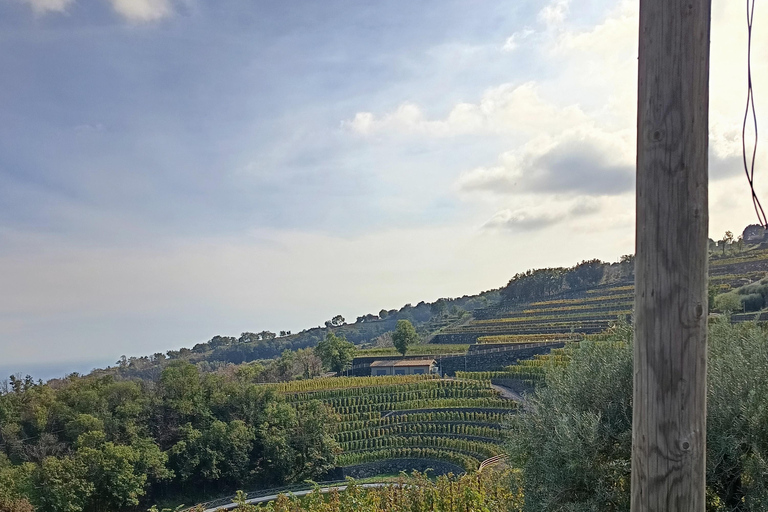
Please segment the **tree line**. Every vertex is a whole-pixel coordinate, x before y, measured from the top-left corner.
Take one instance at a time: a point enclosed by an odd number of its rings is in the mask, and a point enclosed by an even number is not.
[[[334,465],[338,447],[331,434],[337,416],[318,400],[292,405],[272,389],[254,383],[255,373],[248,365],[229,373],[202,373],[196,366],[184,361],[172,361],[155,381],[119,380],[112,376],[72,376],[43,384],[19,378],[7,383],[0,393],[0,510],[9,511],[91,512],[120,510],[178,497],[185,499],[252,486],[273,486],[319,478]]]

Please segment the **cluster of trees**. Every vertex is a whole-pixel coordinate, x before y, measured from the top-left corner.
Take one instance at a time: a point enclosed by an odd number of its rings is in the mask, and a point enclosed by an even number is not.
[[[733,290],[728,290],[723,293],[716,293],[721,290],[716,286],[710,286],[710,308],[724,313],[761,311],[768,303],[768,277],[762,280],[742,286]]]
[[[457,314],[462,311],[469,311],[490,306],[499,301],[499,290],[491,290],[475,295],[467,295],[457,298],[442,298],[432,303],[420,302],[416,305],[406,304],[401,309],[382,310],[377,314],[360,315],[355,323],[349,324],[342,315],[336,315],[325,323],[325,327],[320,326],[295,333],[284,330],[277,334],[267,330],[256,332],[243,332],[239,337],[218,335],[205,342],[195,344],[192,348],[182,348],[140,357],[121,357],[114,367],[96,371],[96,375],[112,375],[122,378],[134,378],[156,380],[164,368],[173,361],[181,360],[190,362],[207,371],[216,371],[228,365],[281,358],[284,352],[312,348],[324,339],[329,332],[334,332],[355,345],[374,343],[381,337],[393,333],[399,320],[406,320],[425,333],[436,328],[430,322],[443,317],[446,313]]]
[[[606,268],[610,265],[597,259],[582,261],[582,262],[572,267],[567,268],[561,267],[530,270],[522,273],[515,274],[508,284],[501,291],[502,297],[508,301],[528,301],[538,298],[545,297],[573,290],[580,290],[596,286],[601,282]],[[633,264],[631,259],[621,263]]]
[[[735,246],[741,253],[744,249],[745,244],[742,234],[735,238],[733,232],[729,231],[726,231],[721,239],[717,243],[721,248],[723,257],[725,254],[727,249],[731,250]]]
[[[545,385],[538,388],[526,413],[511,417],[507,446],[513,467],[519,467],[522,471],[526,510],[582,510],[629,511],[632,413],[632,329],[621,324],[606,342],[582,342],[566,366],[545,366]],[[709,335],[707,433],[707,510],[711,512],[740,511],[747,512],[768,511],[768,408],[764,405],[768,392],[768,333],[754,324],[731,325],[724,321],[711,324]]]
[[[201,373],[195,365],[177,360],[165,367],[157,381],[120,381],[111,376],[73,376],[44,384],[16,378],[0,390],[0,510],[53,512],[114,511],[149,504],[175,495],[189,499],[204,493],[230,491],[238,487],[279,485],[319,477],[333,466],[339,448],[330,433],[337,416],[318,400],[291,405],[273,391],[252,381],[259,370],[248,364],[228,373]]]
[[[351,364],[356,352],[356,347],[342,336],[336,336],[333,332],[329,332],[324,340],[318,343],[314,351],[323,363],[324,367],[333,372],[340,373],[347,369]]]

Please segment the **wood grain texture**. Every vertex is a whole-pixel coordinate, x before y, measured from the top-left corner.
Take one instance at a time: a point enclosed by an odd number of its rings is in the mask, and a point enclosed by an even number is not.
[[[638,90],[636,270],[632,476],[632,512],[705,511],[707,288],[709,47],[711,0],[641,0]]]

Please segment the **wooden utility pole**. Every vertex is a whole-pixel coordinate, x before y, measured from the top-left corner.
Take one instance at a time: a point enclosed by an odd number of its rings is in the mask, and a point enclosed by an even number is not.
[[[708,258],[708,143],[709,59],[711,0],[640,0],[638,100],[635,321],[632,474],[632,512],[705,511],[707,282]]]

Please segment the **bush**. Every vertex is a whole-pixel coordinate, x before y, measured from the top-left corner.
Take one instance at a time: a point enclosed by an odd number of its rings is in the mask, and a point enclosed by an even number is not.
[[[742,295],[740,297],[742,307],[745,312],[749,312],[758,311],[762,309],[765,305],[765,301],[763,296],[758,293],[754,293],[756,294]]]
[[[763,511],[768,510],[768,403],[768,337],[763,329],[753,324],[741,324],[733,326],[723,322],[714,324],[710,330],[708,378],[708,451],[707,455],[708,473],[708,485],[712,494],[717,496],[711,510],[728,510]]]
[[[510,423],[508,448],[513,466],[523,468],[524,480],[525,510],[537,511],[592,511],[629,510],[629,500],[631,440],[632,356],[628,330],[625,326],[616,336],[608,341],[582,341],[579,350],[574,350],[570,364],[564,367],[549,366],[546,370],[545,385],[537,390],[531,402],[533,411],[513,417]]]
[[[528,413],[515,416],[510,420],[507,445],[513,465],[523,469],[525,511],[610,511],[629,510],[632,409],[632,349],[629,328],[623,327],[606,341],[582,342],[581,348],[574,350],[569,366],[545,368],[545,385],[539,388],[531,399]],[[732,326],[727,322],[717,322],[711,325],[709,339],[707,463],[708,511],[715,512],[737,510],[747,512],[768,511],[768,334],[754,323]]]
[[[742,308],[741,300],[736,292],[730,292],[718,295],[714,298],[715,309],[725,313],[730,313],[736,311],[740,311]]]

